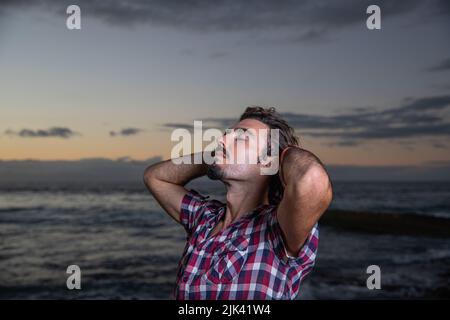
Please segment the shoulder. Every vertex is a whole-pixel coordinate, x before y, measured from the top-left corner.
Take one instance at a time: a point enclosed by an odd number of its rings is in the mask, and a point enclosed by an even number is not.
[[[213,199],[209,199],[209,196],[205,196],[194,189],[189,189],[186,193],[182,198],[180,214],[180,222],[185,228],[189,235],[196,229],[205,223],[205,221],[209,219],[216,214],[217,210],[224,204],[217,200]]]

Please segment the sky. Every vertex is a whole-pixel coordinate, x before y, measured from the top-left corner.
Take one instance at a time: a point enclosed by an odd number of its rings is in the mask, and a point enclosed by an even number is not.
[[[32,159],[46,161],[98,158],[143,161],[157,157],[168,158],[175,143],[169,139],[173,128],[193,126],[193,120],[203,120],[209,126],[225,129],[250,105],[274,106],[296,130],[304,147],[317,155],[328,166],[446,166],[450,166],[450,25],[450,2],[437,0],[421,1],[317,1],[308,0],[286,1],[133,1],[82,1],[20,0],[0,2],[0,160],[12,162]],[[65,9],[71,3],[81,7],[81,30],[67,30]],[[372,3],[381,8],[381,30],[368,30],[366,9]]]

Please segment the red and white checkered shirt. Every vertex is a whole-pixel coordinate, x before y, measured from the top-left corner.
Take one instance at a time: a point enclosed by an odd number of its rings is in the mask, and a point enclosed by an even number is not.
[[[310,271],[314,265],[318,244],[318,223],[314,226],[305,244],[296,257],[289,256],[284,246],[280,227],[277,220],[277,206],[271,205],[261,205],[250,213],[238,219],[222,231],[213,236],[209,236],[215,225],[224,216],[227,205],[217,200],[211,200],[192,189],[183,197],[180,216],[181,222],[188,234],[188,240],[179,264],[175,294],[176,299],[224,299],[228,300],[241,299],[294,299],[298,294],[301,282]]]

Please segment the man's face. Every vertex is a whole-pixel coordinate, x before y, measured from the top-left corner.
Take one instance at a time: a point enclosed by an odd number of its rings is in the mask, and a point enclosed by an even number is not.
[[[261,165],[260,160],[265,157],[263,156],[267,151],[267,143],[270,136],[269,132],[270,127],[256,119],[246,119],[237,123],[224,133],[224,134],[218,142],[219,146],[216,150],[214,158],[215,163],[209,166],[208,175],[211,179],[218,180],[249,180],[261,175]]]

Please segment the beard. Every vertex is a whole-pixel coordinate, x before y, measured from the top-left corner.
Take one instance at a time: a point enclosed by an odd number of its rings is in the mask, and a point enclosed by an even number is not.
[[[211,180],[220,180],[223,178],[224,174],[224,170],[216,165],[217,164],[212,164],[208,166],[206,174]]]

